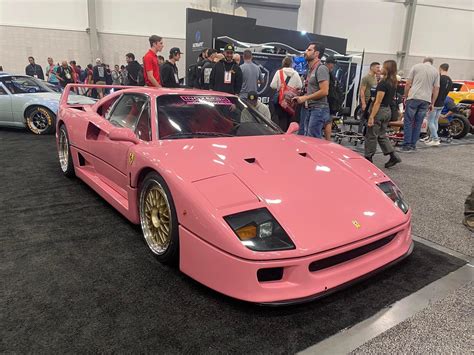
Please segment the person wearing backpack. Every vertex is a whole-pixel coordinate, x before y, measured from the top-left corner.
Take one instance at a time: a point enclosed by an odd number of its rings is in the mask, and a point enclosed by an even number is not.
[[[203,66],[202,66],[200,78],[198,78],[198,83],[199,83],[198,87],[203,90],[209,90],[210,75],[215,65],[215,60],[217,53],[218,52],[214,49],[210,48],[208,51],[208,56]]]
[[[208,59],[208,48],[204,48],[197,58],[197,62],[193,64],[190,65],[187,70],[186,82],[188,87],[193,88],[200,88],[200,80],[202,69],[202,68],[207,61]]]
[[[305,82],[305,94],[294,98],[297,103],[304,105],[301,111],[299,134],[312,137],[322,138],[322,132],[325,125],[331,120],[328,101],[327,98],[329,90],[329,69],[320,62],[325,50],[325,46],[319,42],[310,42],[304,54],[305,58],[308,63],[308,73]]]
[[[330,77],[329,84],[328,101],[330,112],[330,116],[335,115],[340,112],[344,100],[344,96],[343,91],[341,87],[334,74],[334,69],[337,62],[334,56],[329,56],[325,62],[326,67],[328,67]],[[325,139],[329,141],[331,140],[332,126],[332,119],[324,126],[324,131]]]
[[[293,116],[282,108],[279,102],[280,92],[282,89],[283,85],[288,86],[297,90],[301,90],[302,86],[302,81],[299,75],[292,67],[293,61],[291,57],[287,56],[282,61],[282,67],[275,74],[270,85],[270,87],[276,91],[274,96],[273,105],[275,114],[274,121],[279,125],[282,130],[286,131],[293,118]]]
[[[128,63],[126,67],[127,75],[127,85],[132,86],[143,86],[144,84],[143,69],[139,63],[135,59],[135,55],[132,53],[127,53],[126,56],[126,62]]]

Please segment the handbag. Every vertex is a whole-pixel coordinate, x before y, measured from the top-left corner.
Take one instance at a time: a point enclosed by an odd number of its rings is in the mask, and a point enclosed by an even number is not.
[[[279,71],[280,78],[280,82],[282,83],[281,87],[279,91],[278,99],[278,103],[284,111],[293,116],[296,111],[296,107],[297,103],[292,99],[299,95],[299,90],[295,88],[288,85],[290,79],[289,75],[284,81],[283,69]]]

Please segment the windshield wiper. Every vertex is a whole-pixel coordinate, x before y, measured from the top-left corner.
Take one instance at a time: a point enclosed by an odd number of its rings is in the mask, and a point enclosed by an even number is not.
[[[233,137],[233,135],[224,133],[216,132],[193,132],[193,134],[201,136],[210,136],[227,137]]]
[[[233,137],[233,135],[223,133],[213,132],[178,132],[176,133],[170,134],[160,138],[162,139],[166,139],[185,138],[189,138],[210,137]]]

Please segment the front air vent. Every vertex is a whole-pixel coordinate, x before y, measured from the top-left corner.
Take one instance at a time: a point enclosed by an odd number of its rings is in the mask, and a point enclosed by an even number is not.
[[[301,155],[299,156],[306,157],[307,155],[307,153],[306,152],[302,152],[297,154]]]
[[[251,164],[255,163],[256,159],[254,158],[245,158],[247,159],[243,159],[248,163]]]
[[[396,233],[389,236],[383,238],[376,241],[352,250],[323,259],[312,262],[309,266],[309,271],[313,272],[328,268],[351,260],[364,255],[375,250],[380,248],[388,244],[395,238],[397,234]]]
[[[283,276],[283,267],[277,267],[275,268],[269,268],[259,269],[257,272],[257,277],[259,282],[262,282],[277,281],[281,280]]]

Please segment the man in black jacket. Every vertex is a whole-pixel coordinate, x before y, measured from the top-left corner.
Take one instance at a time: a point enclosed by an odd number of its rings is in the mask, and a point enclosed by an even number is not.
[[[126,85],[135,86],[144,86],[143,70],[142,66],[135,59],[135,55],[132,53],[127,53],[126,56],[126,62],[128,63],[126,67],[127,73],[127,81]]]
[[[206,90],[209,90],[210,76],[211,73],[215,65],[215,61],[214,59],[216,56],[217,52],[215,49],[209,48],[207,54],[208,52],[208,56],[202,67],[200,77],[198,78],[199,84],[199,88]]]
[[[170,51],[169,58],[170,59],[160,66],[160,75],[162,86],[170,88],[176,88],[180,87],[178,72],[178,68],[177,67],[176,62],[180,60],[181,53],[179,48],[173,47]]]
[[[98,85],[106,85],[106,68],[104,64],[102,64],[101,60],[102,59],[98,58],[96,60],[96,64],[93,69],[93,75],[94,83]],[[99,98],[103,98],[104,96],[104,89],[102,88],[97,88],[97,92],[99,96]]]
[[[44,80],[44,76],[43,71],[41,66],[35,63],[35,59],[31,56],[28,58],[30,65],[26,66],[25,71],[26,75]]]
[[[224,52],[225,58],[217,63],[216,64],[210,75],[210,89],[237,95],[240,93],[243,81],[243,77],[242,72],[238,64],[233,61],[234,47],[232,44],[227,44],[224,48]]]

